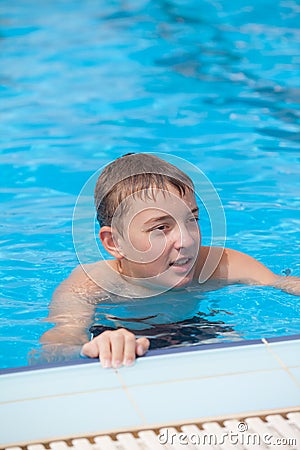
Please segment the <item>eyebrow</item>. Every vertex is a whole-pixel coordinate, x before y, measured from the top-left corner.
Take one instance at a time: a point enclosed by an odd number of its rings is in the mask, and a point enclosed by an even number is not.
[[[166,215],[160,216],[153,218],[150,219],[144,223],[144,225],[148,225],[154,223],[166,220],[173,217],[168,214]],[[191,210],[191,211],[194,215],[199,212],[199,209],[200,208],[196,207]]]

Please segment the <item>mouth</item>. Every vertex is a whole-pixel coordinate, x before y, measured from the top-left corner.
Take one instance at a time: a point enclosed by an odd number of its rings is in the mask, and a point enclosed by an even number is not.
[[[175,265],[176,266],[180,266],[185,264],[190,260],[192,259],[187,257],[185,258],[180,258],[174,261],[169,264],[171,266]]]
[[[184,257],[180,258],[179,258],[169,264],[169,266],[170,266],[179,270],[184,270],[182,271],[189,269],[191,266],[191,262],[193,262],[195,258],[189,257],[182,258]]]

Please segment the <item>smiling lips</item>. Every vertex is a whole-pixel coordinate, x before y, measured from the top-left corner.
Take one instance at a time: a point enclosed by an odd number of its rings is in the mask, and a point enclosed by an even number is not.
[[[190,269],[190,263],[195,259],[190,257],[186,257],[184,258],[179,258],[173,262],[172,261],[169,265],[181,271],[185,271],[188,269]]]

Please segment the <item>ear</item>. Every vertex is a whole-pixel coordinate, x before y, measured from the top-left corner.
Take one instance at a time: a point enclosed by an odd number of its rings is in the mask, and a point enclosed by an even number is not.
[[[106,226],[102,226],[99,232],[99,236],[102,243],[106,251],[108,252],[117,259],[121,259],[124,257],[119,246],[117,231],[112,229],[112,227]]]

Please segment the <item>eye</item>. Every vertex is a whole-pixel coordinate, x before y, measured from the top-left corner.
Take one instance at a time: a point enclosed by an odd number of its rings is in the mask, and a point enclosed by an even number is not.
[[[195,222],[199,222],[199,217],[195,216],[191,217],[189,220],[189,222],[193,222],[191,223]]]
[[[158,226],[152,229],[151,231],[157,230],[164,231],[168,229],[168,225],[158,225]]]
[[[157,225],[148,230],[150,232],[157,231],[161,231],[165,232],[169,230],[170,229],[170,225],[168,224],[160,224],[158,225]]]

